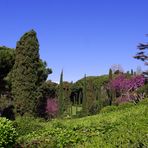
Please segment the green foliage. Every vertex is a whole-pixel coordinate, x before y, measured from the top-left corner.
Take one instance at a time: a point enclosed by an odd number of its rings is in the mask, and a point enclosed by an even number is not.
[[[46,108],[47,103],[47,99],[54,98],[56,97],[56,90],[57,84],[49,80],[45,82],[38,88],[38,97],[36,103],[36,114],[39,118],[40,117],[46,118],[47,117]]]
[[[83,115],[88,115],[88,100],[87,91],[87,87],[86,74],[84,77],[83,90],[83,94],[82,105],[82,109]]]
[[[4,47],[5,46],[1,47],[0,48],[0,80],[7,76],[7,75],[10,71],[12,68],[14,64],[15,50],[10,48]]]
[[[89,86],[89,82],[92,82],[97,89],[98,87],[98,89],[102,86],[107,83],[109,78],[108,79],[108,75],[104,75],[100,76],[88,76],[87,75],[86,80]],[[75,88],[82,88],[83,87],[84,79],[84,78],[79,80],[74,84]]]
[[[70,83],[66,81],[64,81],[63,84],[64,100],[64,111],[65,109],[64,114],[66,116],[72,115],[71,112],[72,102],[70,100],[71,92],[72,83]],[[75,104],[72,104],[77,106],[77,102],[76,101],[73,102]]]
[[[18,137],[18,144],[22,145],[33,144],[29,147],[37,147],[32,143],[37,143],[42,147],[62,147],[60,148],[67,147],[80,147],[84,148],[97,147],[129,147],[133,148],[138,147],[147,147],[148,143],[147,138],[148,140],[148,128],[147,124],[148,124],[147,120],[148,116],[148,99],[146,99],[136,105],[124,104],[118,107],[109,108],[105,111],[99,114],[100,115],[91,116],[79,119],[63,120],[54,120],[49,123],[39,122],[38,124],[42,126],[40,130],[38,129],[26,135]],[[38,121],[33,120],[37,123]]]
[[[33,113],[35,105],[35,103],[37,88],[38,77],[37,74],[39,62],[39,46],[35,31],[32,30],[32,31],[25,33],[21,38],[19,42],[17,42],[16,52],[15,61],[11,75],[12,91],[13,97],[14,95],[14,100],[15,104],[16,112],[22,115],[27,112]]]
[[[19,135],[20,136],[24,136],[35,131],[43,129],[44,128],[40,125],[40,121],[42,124],[43,120],[39,119],[35,119],[34,117],[28,116],[24,116],[22,117],[17,117],[15,121],[14,122],[15,127],[17,132]]]
[[[59,116],[62,116],[64,112],[65,108],[64,99],[64,95],[63,82],[63,69],[60,76],[59,92],[58,94],[59,106]]]
[[[12,71],[9,76],[12,86],[12,93],[13,95],[15,108],[17,113],[21,115],[28,112],[36,114],[38,111],[39,104],[43,98],[44,97],[42,93],[43,92],[43,88],[42,86],[46,80],[48,76],[48,74],[52,73],[52,70],[45,67],[47,66],[46,62],[43,62],[39,57],[39,45],[38,40],[36,36],[36,32],[32,30],[31,31],[24,34],[21,38],[19,42],[17,42],[16,50],[15,54],[15,62]]]
[[[111,90],[108,90],[108,95],[109,101],[109,105],[112,105],[113,97],[114,92],[113,89],[109,89]],[[112,81],[113,77],[112,70],[110,68],[109,73],[109,81]]]
[[[10,85],[8,75],[12,68],[14,64],[15,50],[10,48],[4,47],[5,46],[1,47],[0,48],[0,111],[3,111],[2,116],[5,116],[6,115],[6,110],[12,105],[12,97],[10,91]],[[7,117],[11,115],[10,114],[10,112],[8,113],[7,114],[9,114]]]
[[[86,89],[87,107],[87,113],[85,114],[94,114],[98,112],[101,108],[102,107],[107,104],[106,102],[108,97],[107,94],[105,86],[108,82],[109,78],[108,79],[108,75],[104,75],[102,76],[91,76],[81,79],[75,83],[73,84],[72,91],[72,98],[74,101],[74,98],[84,106],[84,102],[83,99],[85,95],[85,90],[84,92],[85,86],[84,88],[85,80],[87,84]],[[80,113],[81,117],[83,113]],[[92,108],[96,107],[95,108],[95,109]]]
[[[128,109],[133,106],[135,106],[135,104],[131,103],[127,102],[129,103],[123,103],[118,106],[113,106],[115,105],[109,106],[107,106],[102,109],[101,109],[100,113],[109,113],[113,111],[116,111]]]
[[[82,107],[80,106],[72,106],[72,116],[77,116],[78,113],[82,111]]]
[[[37,85],[40,86],[47,80],[48,75],[52,73],[52,69],[48,68],[46,68],[47,66],[47,64],[44,60],[44,62],[40,59],[39,59],[37,71],[37,75],[38,79],[37,81]]]
[[[70,111],[71,105],[70,98],[72,83],[66,82],[68,81],[63,81],[63,69],[60,76],[60,83],[57,88],[58,103],[59,105],[59,117],[63,117],[71,114]]]
[[[3,148],[7,147],[8,148],[12,148],[15,143],[17,136],[17,134],[15,128],[13,127],[13,123],[7,119],[5,118],[0,117],[0,147]]]
[[[3,94],[7,93],[5,92],[9,90],[9,85],[7,84],[9,84],[7,80],[8,80],[7,76],[8,74],[11,70],[14,64],[14,62],[15,50],[10,48],[4,47],[0,47],[0,95]]]
[[[55,98],[57,95],[57,88],[58,84],[53,82],[49,80],[45,82],[44,85],[45,96],[48,96],[50,98]]]
[[[143,85],[145,86],[140,87],[137,91],[138,94],[145,94],[147,98],[148,96],[148,84]]]
[[[109,80],[112,80],[113,74],[112,75],[112,71],[113,70],[109,69]]]
[[[103,107],[105,108],[101,109],[100,113],[108,113],[112,111],[116,111],[117,110],[117,106],[106,106],[108,107]]]

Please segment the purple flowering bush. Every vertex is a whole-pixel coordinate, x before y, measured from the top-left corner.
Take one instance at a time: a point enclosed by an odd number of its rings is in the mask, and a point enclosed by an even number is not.
[[[57,116],[58,112],[58,101],[55,97],[54,99],[47,99],[46,112],[48,116],[48,118],[53,118]]]
[[[121,103],[130,101],[134,101],[137,100],[140,95],[138,95],[136,94],[136,90],[140,87],[144,85],[145,81],[145,79],[143,75],[140,75],[132,76],[129,78],[128,78],[123,74],[120,75],[109,82],[107,86],[109,90],[111,90],[115,92],[117,98],[116,103]]]

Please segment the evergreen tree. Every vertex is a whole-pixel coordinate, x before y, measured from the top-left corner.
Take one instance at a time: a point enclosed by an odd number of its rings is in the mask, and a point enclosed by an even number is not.
[[[109,69],[109,80],[112,80],[112,69]]]
[[[52,69],[46,68],[47,65],[45,61],[44,63],[40,58],[39,63],[37,74],[37,79],[38,77],[36,85],[38,86],[36,95],[37,97],[35,104],[35,114],[40,117],[46,117],[46,112],[47,98],[50,96],[51,98],[50,94],[51,95],[54,93],[51,90],[51,88],[49,88],[49,84],[48,82],[50,81],[46,82],[48,75],[52,73]]]
[[[71,104],[70,100],[71,90],[71,85],[73,84],[66,82],[64,82],[64,109],[69,116],[70,114],[70,110]]]
[[[8,79],[8,75],[12,68],[14,64],[15,50],[10,48],[8,48],[4,46],[2,47],[0,47],[0,112],[1,116],[3,116],[8,117],[5,113],[7,112],[5,111],[9,111],[9,118],[12,114],[13,116],[13,105],[12,107],[13,103],[10,89],[10,84]]]
[[[8,48],[4,46],[2,47],[0,47],[0,97],[1,95],[1,94],[5,94],[6,90],[7,92],[7,87],[8,87],[7,85],[8,81],[7,83],[7,78],[6,78],[8,74],[11,70],[14,64],[15,50],[10,48]]]
[[[59,103],[59,116],[62,116],[64,112],[64,107],[65,109],[64,104],[64,95],[63,82],[63,69],[60,76],[59,92],[59,97],[58,95]]]
[[[134,57],[135,58],[144,62],[144,64],[148,66],[148,56],[147,52],[148,48],[148,43],[141,43],[137,46],[139,51]],[[143,72],[144,76],[145,74],[147,78],[148,76],[148,71]]]
[[[15,63],[11,74],[12,92],[14,99],[16,112],[22,115],[27,112],[32,113],[34,112],[36,99],[37,98],[38,78],[38,68],[40,64],[39,53],[39,45],[38,40],[36,36],[36,32],[34,30],[30,30],[32,31],[25,33],[17,43],[16,50]]]
[[[87,97],[87,84],[86,75],[85,73],[84,79],[83,90],[83,94],[82,105],[82,109],[83,115],[87,115],[88,114],[88,110]]]
[[[111,90],[113,89],[109,90],[108,94],[109,100],[109,105],[112,105],[113,95],[113,90]],[[109,73],[109,81],[111,81],[113,77],[112,74],[112,70],[110,68]]]
[[[131,71],[131,75],[134,75],[134,72],[132,68]]]

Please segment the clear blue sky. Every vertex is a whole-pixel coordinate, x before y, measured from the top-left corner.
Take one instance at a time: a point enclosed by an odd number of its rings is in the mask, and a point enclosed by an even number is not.
[[[132,68],[135,69],[138,65],[144,67],[142,62],[134,59],[132,57],[137,51],[137,44],[140,42],[144,42],[148,40],[145,36],[148,32],[148,0],[0,0],[0,45],[4,45],[10,47],[15,47],[16,43],[23,34],[33,28],[37,33],[40,44],[40,52],[41,58],[47,62],[49,67],[53,68],[53,74],[48,77],[54,81],[59,81],[59,77],[61,69],[64,69],[64,79],[70,81],[75,81],[83,77],[85,73],[88,75],[99,75],[108,73],[108,69],[114,64],[121,64],[125,71]]]

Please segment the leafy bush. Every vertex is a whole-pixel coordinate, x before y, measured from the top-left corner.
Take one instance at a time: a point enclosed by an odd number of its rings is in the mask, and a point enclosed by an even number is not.
[[[26,135],[35,131],[37,131],[43,129],[41,125],[40,126],[41,119],[36,119],[33,117],[25,116],[23,117],[17,117],[17,118],[14,122],[15,127],[17,132],[19,135],[20,136]]]
[[[124,103],[123,103],[117,106],[112,106],[114,105],[110,106],[107,106],[103,108],[100,112],[101,113],[108,113],[114,111],[118,111],[128,109],[133,106],[136,106],[132,103],[128,102]]]
[[[0,147],[8,147],[6,148],[12,147],[15,143],[17,136],[17,134],[15,128],[14,129],[12,121],[9,121],[8,119],[0,117]]]
[[[129,108],[134,106],[136,105],[131,102],[125,102],[127,103],[123,103],[118,106],[118,110],[123,109],[129,109]]]
[[[142,93],[143,94],[144,92],[147,97],[148,95],[148,84],[145,85],[141,87],[137,90],[137,93],[140,93],[138,94]]]
[[[100,112],[102,113],[106,113],[117,110],[117,106],[106,106],[108,107],[104,107]]]

